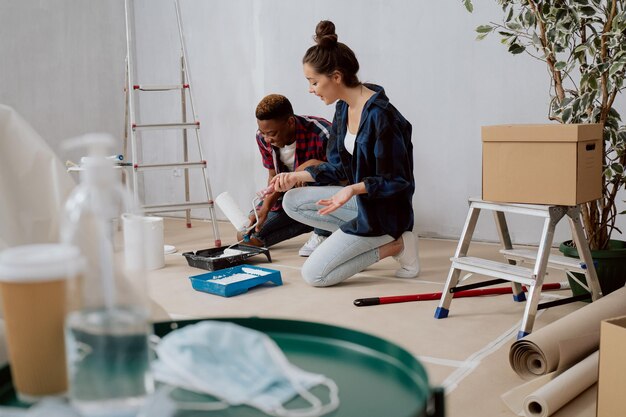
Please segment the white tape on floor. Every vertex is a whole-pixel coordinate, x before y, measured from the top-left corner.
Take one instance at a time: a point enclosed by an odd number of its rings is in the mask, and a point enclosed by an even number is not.
[[[520,321],[507,330],[494,340],[481,349],[469,356],[461,367],[454,371],[445,379],[441,385],[444,389],[447,396],[458,387],[459,383],[476,369],[482,360],[500,348],[512,338],[516,337],[521,325],[521,321]],[[545,310],[541,310],[537,312],[536,317],[540,317]]]

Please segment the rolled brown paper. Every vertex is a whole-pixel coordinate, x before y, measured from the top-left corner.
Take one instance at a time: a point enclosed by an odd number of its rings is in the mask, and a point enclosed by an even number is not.
[[[622,288],[606,296],[577,310],[515,342],[511,347],[509,354],[509,362],[514,371],[523,378],[530,378],[548,373],[557,370],[565,369],[580,361],[598,349],[600,337],[600,324],[602,320],[613,317],[626,315],[626,288]]]
[[[598,381],[598,367],[599,351],[595,352],[557,376],[545,385],[532,393],[524,399],[524,409],[526,417],[549,417]]]

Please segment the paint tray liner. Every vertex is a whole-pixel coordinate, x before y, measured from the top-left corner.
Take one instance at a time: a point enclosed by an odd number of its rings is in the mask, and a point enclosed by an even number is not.
[[[282,280],[280,271],[245,264],[238,266],[193,276],[189,277],[193,288],[198,291],[219,295],[225,297],[231,297],[246,292],[251,288],[268,283],[272,283],[278,286],[282,285]]]
[[[229,248],[222,247],[199,250],[195,252],[185,252],[183,255],[190,266],[211,271],[214,271],[243,264],[250,257],[260,254],[264,254],[269,262],[272,262],[269,250],[268,248],[241,244],[237,244]],[[228,252],[235,252],[229,255]],[[227,253],[223,253],[227,250]]]

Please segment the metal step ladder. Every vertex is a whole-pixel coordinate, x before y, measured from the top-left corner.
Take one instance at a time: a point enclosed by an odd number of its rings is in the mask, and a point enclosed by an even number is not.
[[[537,310],[588,298],[587,294],[547,303],[539,304],[540,294],[547,267],[563,270],[569,275],[573,272],[583,273],[593,302],[602,296],[590,250],[582,228],[580,207],[500,203],[483,201],[477,198],[469,199],[469,210],[455,254],[451,259],[451,266],[440,302],[435,313],[435,318],[440,319],[448,317],[454,292],[511,281],[514,300],[520,302],[526,301],[524,314],[518,335],[519,339],[531,333]],[[481,210],[489,210],[493,212],[502,247],[500,251],[509,263],[504,263],[485,259],[467,256],[469,247]],[[504,212],[540,217],[544,219],[543,230],[537,251],[513,248]],[[579,259],[550,254],[555,228],[564,217],[568,218],[572,232],[572,236],[581,258]],[[461,271],[489,276],[495,279],[467,285],[458,286]],[[528,299],[522,289],[522,284],[528,288]],[[534,264],[532,268],[518,265],[524,263]]]
[[[174,4],[180,44],[180,69],[181,79],[179,84],[142,85],[134,83],[133,62],[132,52],[134,35],[132,8],[132,0],[125,0],[126,37],[127,45],[126,70],[126,122],[124,144],[124,150],[128,150],[128,137],[130,137],[130,153],[132,161],[132,181],[135,200],[139,204],[139,175],[151,170],[163,170],[182,169],[184,173],[185,201],[171,202],[142,206],[146,213],[157,213],[186,211],[186,226],[191,228],[191,209],[208,208],[212,224],[216,248],[222,246],[217,225],[212,194],[207,172],[207,162],[203,156],[200,135],[200,124],[194,106],[190,73],[188,65],[180,10],[178,0],[174,0]],[[147,124],[137,123],[135,101],[139,94],[180,90],[181,109],[182,121],[177,123],[159,123]],[[148,130],[174,130],[182,132],[183,146],[183,161],[166,161],[162,163],[143,164],[138,147],[138,142],[142,135],[137,133]],[[204,182],[204,195],[200,201],[190,201],[189,170],[196,169],[201,170],[201,175]],[[195,137],[199,160],[189,161],[188,133],[190,129]]]

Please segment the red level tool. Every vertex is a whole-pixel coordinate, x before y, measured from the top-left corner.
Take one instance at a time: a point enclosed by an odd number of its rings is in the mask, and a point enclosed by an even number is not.
[[[369,306],[383,304],[398,303],[415,301],[440,300],[443,293],[438,292],[436,293],[430,293],[406,295],[381,297],[363,298],[354,300],[354,305],[359,306]],[[495,295],[512,293],[512,287],[497,287],[495,288],[490,288],[470,290],[466,290],[453,293],[453,298],[470,297],[488,295]],[[570,285],[566,282],[561,283],[548,283],[542,285],[542,290],[553,290],[568,289]],[[526,287],[522,286],[522,291],[527,291]]]

